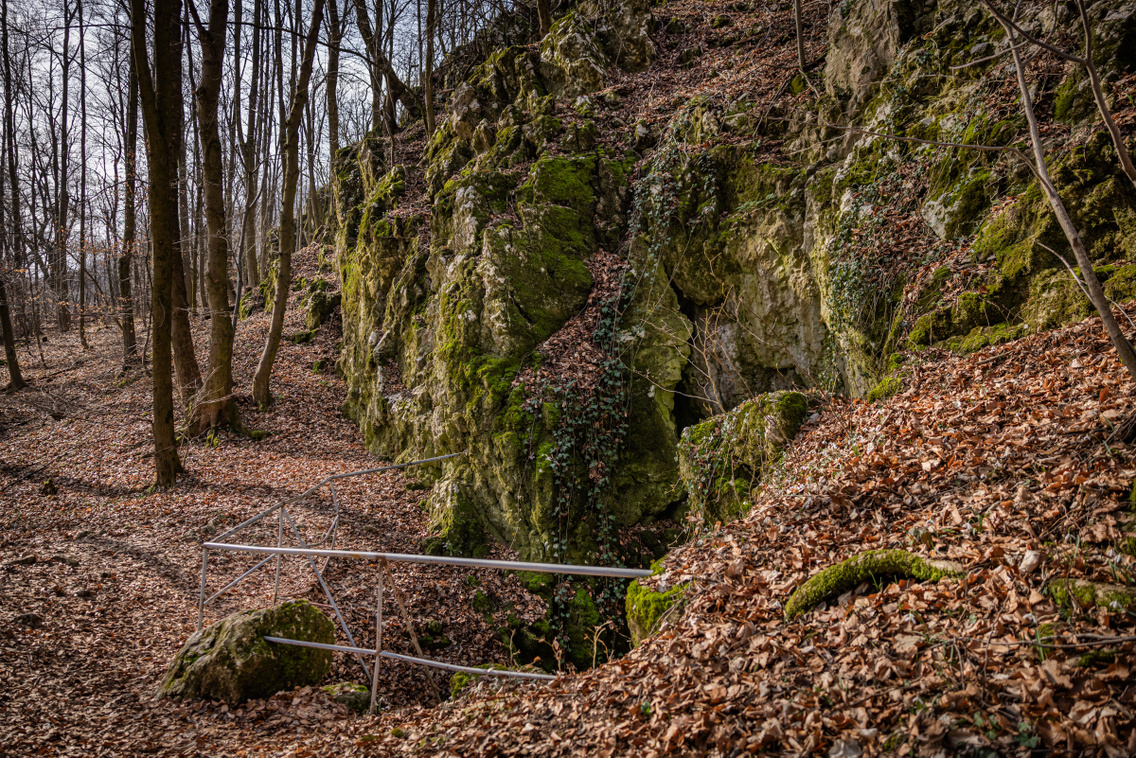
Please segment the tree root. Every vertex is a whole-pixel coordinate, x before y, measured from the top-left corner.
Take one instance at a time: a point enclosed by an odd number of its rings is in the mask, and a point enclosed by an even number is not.
[[[965,572],[961,565],[950,561],[930,560],[904,550],[893,549],[864,552],[821,571],[802,584],[792,595],[785,607],[786,618],[791,619],[810,610],[822,602],[854,589],[861,584],[884,578],[903,578],[924,581],[937,581],[942,578],[963,576]]]

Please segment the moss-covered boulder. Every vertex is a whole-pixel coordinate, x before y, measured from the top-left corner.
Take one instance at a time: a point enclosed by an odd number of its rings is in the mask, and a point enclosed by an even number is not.
[[[325,286],[328,280],[322,279],[315,279],[309,287],[309,291],[306,297],[305,320],[305,330],[312,331],[318,329],[341,304],[341,296],[339,292],[329,293],[326,286],[320,287],[316,286],[316,282],[323,282]]]
[[[625,606],[627,622],[633,646],[637,646],[656,631],[662,618],[670,609],[683,601],[690,586],[686,584],[670,587],[662,591],[647,589],[637,580],[633,580],[628,587]]]
[[[937,581],[944,578],[962,576],[966,573],[961,565],[950,561],[927,559],[905,550],[891,549],[864,552],[819,572],[797,588],[785,606],[785,616],[790,619],[807,612],[823,601],[830,600],[865,583],[875,583],[899,578],[914,579],[920,581]]]
[[[798,392],[780,391],[761,395],[728,412],[684,430],[679,446],[679,469],[688,493],[691,512],[700,515],[703,522],[711,526],[718,521],[725,523],[741,515],[747,506],[750,490],[768,466],[778,460],[784,448],[798,432],[807,414],[807,399]]]
[[[305,601],[293,601],[266,609],[239,612],[205,628],[191,636],[179,653],[159,687],[158,695],[177,698],[222,700],[232,705],[254,698],[266,698],[277,692],[295,687],[318,684],[331,669],[332,651],[268,642],[263,637],[270,636],[329,644],[334,644],[334,625],[323,613]]]

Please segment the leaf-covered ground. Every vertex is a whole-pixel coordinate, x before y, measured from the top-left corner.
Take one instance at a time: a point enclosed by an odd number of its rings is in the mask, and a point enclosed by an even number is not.
[[[1130,420],[1136,392],[1102,334],[1098,319],[961,357],[926,350],[908,358],[902,392],[880,404],[815,396],[815,410],[773,477],[757,492],[751,515],[671,553],[658,580],[670,586],[693,581],[688,604],[654,637],[621,660],[545,685],[480,686],[437,708],[418,668],[385,664],[380,685],[386,711],[377,717],[353,717],[316,689],[294,691],[232,709],[219,704],[158,701],[152,693],[173,655],[195,626],[201,538],[331,474],[375,464],[336,409],[346,390],[334,375],[313,373],[311,363],[334,349],[335,327],[324,327],[313,344],[283,347],[274,386],[280,402],[267,414],[242,405],[249,426],[272,433],[261,442],[225,434],[215,447],[200,440],[182,447],[190,478],[170,492],[149,494],[147,384],[134,373],[119,379],[114,332],[99,331],[89,354],[55,335],[45,347],[46,367],[28,364],[32,389],[3,397],[0,526],[0,744],[9,754],[280,754],[631,755],[825,751],[832,755],[947,754],[986,749],[1022,755],[1037,747],[1072,753],[1133,754],[1136,692],[1130,667],[1136,640],[1136,619],[1122,608],[1057,608],[1046,589],[1062,577],[1131,584],[1136,566],[1118,547],[1135,519],[1129,497],[1136,476]],[[470,604],[478,588],[532,612],[515,579],[462,571],[394,566],[418,625],[441,620],[453,644],[433,654],[458,663],[505,661],[503,649]],[[341,545],[415,552],[427,526],[414,480],[391,472],[344,485]],[[782,608],[795,587],[823,568],[867,549],[895,547],[963,564],[965,580],[869,582],[788,623]],[[336,561],[328,575],[363,645],[373,640],[370,621],[377,567]],[[268,574],[208,612],[207,620],[266,602],[272,586]],[[258,313],[242,325],[239,376],[247,376],[268,320]],[[302,565],[287,563],[285,593],[321,600]],[[330,511],[325,500],[296,510],[312,534],[326,528]],[[389,610],[384,639],[410,652],[401,621]],[[330,679],[361,679],[356,662],[343,657]],[[233,558],[217,567],[217,585],[245,565]],[[287,334],[301,327],[298,307],[288,314]]]
[[[686,607],[670,616],[663,630],[621,660],[545,685],[482,685],[436,708],[422,669],[389,662],[381,669],[379,717],[353,717],[316,689],[297,690],[233,709],[218,704],[157,701],[153,692],[175,652],[195,628],[202,540],[333,473],[378,465],[338,410],[347,389],[333,373],[312,371],[315,360],[334,358],[336,325],[324,326],[310,345],[283,344],[272,381],[278,404],[262,413],[248,402],[249,382],[269,322],[260,311],[239,327],[235,372],[243,419],[266,439],[223,434],[216,444],[197,439],[181,447],[189,475],[171,492],[151,493],[148,379],[137,368],[120,376],[116,329],[93,332],[91,352],[81,351],[74,333],[21,353],[32,387],[0,400],[0,754],[87,755],[575,755],[910,754],[1136,754],[1135,620],[1119,608],[1058,609],[1047,594],[1054,580],[1070,577],[1132,584],[1136,566],[1119,548],[1132,524],[1133,442],[1113,430],[1130,418],[1136,394],[1094,320],[959,358],[929,350],[908,358],[902,393],[876,405],[815,395],[813,414],[776,472],[755,496],[751,515],[671,553],[657,582],[693,584]],[[791,5],[675,1],[666,10],[682,23],[659,32],[660,63],[644,75],[613,74],[612,90],[625,105],[600,135],[617,147],[633,145],[638,118],[661,132],[677,106],[702,93],[722,102],[751,97],[773,121],[792,117],[789,84],[796,74]],[[494,628],[471,606],[478,590],[529,619],[539,611],[513,578],[496,574],[395,565],[393,569],[418,627],[440,620],[451,645],[430,654],[457,663],[507,662]],[[339,545],[416,553],[429,528],[414,475],[390,472],[342,484]],[[893,547],[962,563],[965,581],[867,583],[788,623],[782,611],[793,590],[817,571],[864,550]],[[336,561],[327,574],[362,646],[372,643],[376,566]],[[206,621],[269,601],[272,588],[267,572],[208,610]],[[283,593],[324,601],[303,564],[285,563]],[[823,54],[825,7],[805,4],[808,60]],[[325,497],[295,508],[309,535],[325,530],[332,508]],[[587,312],[547,346],[564,357],[584,347]],[[386,645],[411,652],[402,620],[387,607]],[[234,558],[214,562],[213,590],[250,563]],[[356,662],[341,656],[328,682],[362,677]],[[888,217],[903,250],[919,245],[901,220]],[[311,252],[297,257],[297,278],[316,275]],[[296,306],[289,312],[285,336],[304,329]],[[425,210],[418,171],[410,170],[411,194]],[[203,362],[207,323],[195,325]],[[734,24],[711,29],[716,14],[729,14]],[[697,65],[681,67],[685,52],[699,52]],[[780,143],[767,139],[764,149],[779,156]],[[1119,114],[1127,130],[1136,109]]]
[[[301,742],[324,721],[345,718],[345,712],[321,693],[291,694],[233,711],[216,704],[175,705],[152,697],[172,657],[196,627],[202,541],[332,474],[382,465],[363,449],[357,429],[337,411],[347,390],[332,371],[314,372],[315,361],[332,359],[339,336],[335,322],[321,327],[312,343],[293,346],[286,337],[303,330],[303,312],[294,293],[272,382],[276,405],[262,413],[251,403],[249,382],[269,323],[261,310],[239,326],[235,372],[243,422],[268,436],[259,441],[223,432],[217,441],[195,440],[179,448],[188,473],[172,491],[148,493],[152,477],[149,377],[136,368],[122,374],[117,330],[110,327],[91,332],[92,350],[82,351],[76,335],[49,334],[43,361],[20,348],[29,388],[0,398],[0,747],[0,754],[231,754],[269,734]],[[531,620],[540,612],[513,576],[396,563],[391,568],[420,635],[430,621],[441,621],[448,645],[429,653],[438,659],[467,664],[509,661],[494,634],[508,611]],[[339,481],[337,489],[342,511],[337,544],[353,548],[416,553],[429,528],[422,504],[426,493],[410,469]],[[355,561],[333,561],[326,575],[360,645],[373,645],[377,566]],[[380,700],[387,708],[434,701],[422,668],[392,663],[381,670]],[[273,573],[264,570],[206,611],[207,623],[237,610],[270,604]],[[329,525],[333,507],[325,489],[320,497],[290,508],[306,538],[318,537]],[[281,593],[328,605],[311,572],[298,560],[285,561]],[[210,592],[239,575],[252,560],[211,554]],[[388,597],[384,642],[388,649],[414,654],[402,620]],[[494,597],[502,615],[490,624],[470,606],[475,592]],[[364,681],[358,662],[338,658],[329,681]],[[314,250],[298,253],[296,278],[317,276]],[[199,360],[204,364],[208,324],[196,323]],[[251,538],[274,543],[276,522]],[[434,674],[444,692],[446,677]]]

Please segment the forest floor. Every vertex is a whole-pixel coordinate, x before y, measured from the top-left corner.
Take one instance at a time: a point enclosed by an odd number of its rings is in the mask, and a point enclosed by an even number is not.
[[[1122,431],[1136,403],[1136,391],[1094,319],[961,357],[929,349],[908,357],[899,394],[874,404],[816,394],[811,415],[775,473],[759,486],[748,517],[700,536],[664,559],[661,582],[691,586],[662,631],[619,660],[545,684],[496,687],[486,680],[437,707],[421,668],[394,663],[382,666],[379,716],[355,716],[313,687],[240,706],[156,699],[155,691],[175,653],[196,627],[202,539],[304,490],[327,475],[379,465],[339,410],[347,389],[333,371],[315,372],[313,363],[334,358],[337,329],[324,325],[310,344],[283,343],[272,379],[276,405],[262,413],[248,399],[269,317],[259,310],[239,326],[234,371],[243,420],[265,439],[227,434],[180,447],[187,474],[172,491],[152,492],[149,377],[137,368],[123,375],[116,327],[91,328],[91,350],[82,350],[74,332],[20,353],[30,388],[0,399],[0,755],[644,755],[737,755],[766,751],[852,757],[885,754],[1136,754],[1136,616],[1120,607],[1059,609],[1048,596],[1054,580],[1068,577],[1132,585],[1136,561],[1119,549],[1133,525],[1134,440]],[[671,3],[672,12],[701,30],[701,65],[684,69],[675,62],[697,39],[666,50],[666,75],[625,76],[617,85],[651,125],[662,126],[678,102],[712,85],[724,97],[759,91],[773,98],[794,74],[789,3],[755,9],[744,26],[766,30],[745,56],[716,40],[734,32],[710,29],[709,12],[693,3]],[[393,565],[417,629],[438,620],[451,644],[429,655],[456,663],[509,662],[494,634],[508,612],[532,619],[540,610],[513,576],[436,567]],[[421,486],[410,469],[347,480],[337,489],[342,511],[339,546],[415,553],[429,529]],[[901,548],[962,564],[965,581],[867,583],[789,622],[783,607],[794,589],[819,570],[868,548]],[[372,644],[376,565],[337,559],[326,573],[361,647]],[[206,622],[271,601],[271,573],[266,571],[207,609]],[[298,561],[286,561],[281,594],[325,602],[310,572]],[[319,535],[331,521],[331,505],[324,495],[294,509],[306,534]],[[210,589],[218,589],[251,562],[211,557]],[[411,653],[402,620],[388,610],[385,645]],[[807,5],[811,60],[823,47],[821,5]],[[339,655],[328,682],[363,679],[357,662]],[[471,608],[476,591],[495,597],[500,611],[490,622]],[[296,257],[296,278],[316,275],[311,251]],[[284,337],[302,331],[302,311],[293,301]],[[209,323],[194,321],[202,364]]]
[[[29,388],[0,396],[0,739],[0,755],[238,754],[272,736],[272,743],[301,745],[331,721],[348,719],[345,709],[314,688],[233,710],[219,704],[179,704],[154,699],[155,690],[178,649],[196,628],[202,541],[287,498],[298,495],[327,475],[383,465],[363,448],[358,429],[338,412],[347,390],[333,370],[312,371],[317,359],[333,367],[339,317],[320,328],[311,344],[294,345],[286,338],[303,330],[303,311],[294,292],[271,385],[277,403],[264,413],[251,402],[251,380],[270,319],[261,309],[239,325],[234,371],[243,422],[268,435],[259,441],[229,433],[184,443],[179,450],[188,474],[169,492],[150,492],[153,478],[149,375],[137,368],[122,374],[119,332],[114,326],[89,327],[90,350],[80,348],[77,334],[49,334],[42,353],[20,351]],[[430,621],[441,621],[448,646],[428,653],[442,660],[466,664],[509,663],[504,646],[493,636],[507,611],[533,621],[541,612],[513,575],[393,563],[391,568],[419,635]],[[336,544],[349,548],[416,553],[429,528],[422,505],[427,491],[406,468],[337,482],[342,511]],[[336,559],[325,575],[360,645],[373,645],[377,564]],[[434,701],[423,668],[392,662],[381,669],[379,703],[387,709]],[[265,568],[206,610],[206,624],[237,611],[271,603],[273,571]],[[290,508],[307,540],[321,535],[334,510],[326,489]],[[312,572],[296,559],[285,561],[280,594],[310,599],[331,612]],[[238,576],[252,560],[211,554],[209,591]],[[389,649],[414,654],[401,618],[388,602],[383,644]],[[365,680],[355,660],[342,655],[327,682]],[[500,611],[492,626],[470,606],[477,590],[495,598]],[[296,255],[296,279],[317,275],[313,249]],[[195,320],[198,359],[204,365],[208,321]],[[276,523],[252,536],[252,540],[275,541]],[[442,691],[449,692],[446,676],[432,673]],[[490,557],[512,557],[508,550],[498,546]]]
[[[660,632],[622,659],[545,684],[476,687],[436,707],[421,669],[394,663],[383,666],[379,692],[384,711],[376,717],[352,715],[314,687],[239,706],[157,699],[154,690],[179,647],[195,628],[202,538],[310,486],[324,475],[376,465],[338,409],[346,388],[334,375],[312,372],[312,363],[334,352],[335,326],[324,326],[311,345],[283,345],[274,377],[277,405],[264,414],[249,405],[247,380],[237,386],[246,423],[271,434],[259,441],[227,434],[181,447],[189,475],[172,491],[151,493],[147,382],[137,371],[121,377],[115,330],[93,331],[91,351],[82,351],[74,336],[50,336],[42,362],[28,361],[29,389],[0,399],[0,572],[0,755],[323,755],[419,753],[465,755],[732,755],[768,750],[849,756],[882,754],[1029,753],[1036,747],[1122,756],[1136,753],[1136,688],[1130,668],[1136,645],[1136,616],[1120,607],[1057,608],[1046,590],[1058,578],[1132,584],[1136,561],[1115,549],[1132,526],[1133,438],[1123,427],[1136,403],[1136,391],[1093,318],[1079,324],[960,357],[927,349],[908,358],[903,392],[876,404],[817,395],[813,412],[776,473],[759,487],[751,514],[673,551],[662,564],[667,586],[690,583],[685,607]],[[470,608],[476,587],[519,612],[537,612],[513,576],[397,564],[393,570],[418,626],[441,620],[452,645],[431,654],[456,663],[507,662],[494,627]],[[343,483],[340,545],[414,553],[427,530],[422,491],[410,475],[392,471]],[[904,548],[962,564],[966,580],[865,584],[790,622],[783,607],[793,589],[815,572],[867,548]],[[376,565],[336,560],[327,575],[361,645],[369,645]],[[268,572],[208,610],[205,621],[269,602],[272,580]],[[250,376],[268,320],[261,312],[241,324],[236,375]],[[311,574],[296,560],[285,563],[283,594],[321,601]],[[296,508],[302,528],[318,535],[330,521],[327,499]],[[388,613],[385,641],[410,652],[402,622]],[[328,681],[362,679],[357,663],[342,656]],[[242,560],[218,560],[210,588],[239,573]],[[299,257],[297,277],[314,274],[314,257]],[[285,336],[300,330],[301,310],[288,313]]]

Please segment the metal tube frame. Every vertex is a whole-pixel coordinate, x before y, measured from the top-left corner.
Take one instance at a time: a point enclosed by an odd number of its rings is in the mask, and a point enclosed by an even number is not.
[[[376,647],[372,649],[358,647],[323,575],[332,557],[356,558],[466,567],[634,579],[650,576],[649,570],[608,567],[464,558],[335,549],[340,513],[335,480],[444,460],[467,454],[463,452],[398,464],[328,476],[299,495],[277,504],[250,518],[211,541],[202,543],[202,569],[199,595],[197,629],[202,629],[205,607],[275,558],[274,606],[278,601],[282,560],[284,556],[303,556],[312,569],[350,645],[336,645],[266,636],[268,642],[344,652],[355,655],[372,685],[370,711],[375,712],[379,667],[382,658],[470,674],[551,681],[556,676],[491,668],[481,669],[395,653],[382,649],[383,605],[383,574],[378,577],[375,619],[376,627]],[[330,487],[335,511],[332,521],[319,540],[309,544],[302,537],[286,506],[301,500],[326,484]],[[261,561],[206,599],[208,554],[212,550],[267,555]],[[277,543],[275,547],[223,542],[278,510]],[[283,544],[285,520],[300,548],[285,548]],[[374,657],[372,667],[368,667],[362,656]],[[330,541],[331,549],[312,547]],[[314,559],[325,558],[321,568]]]

